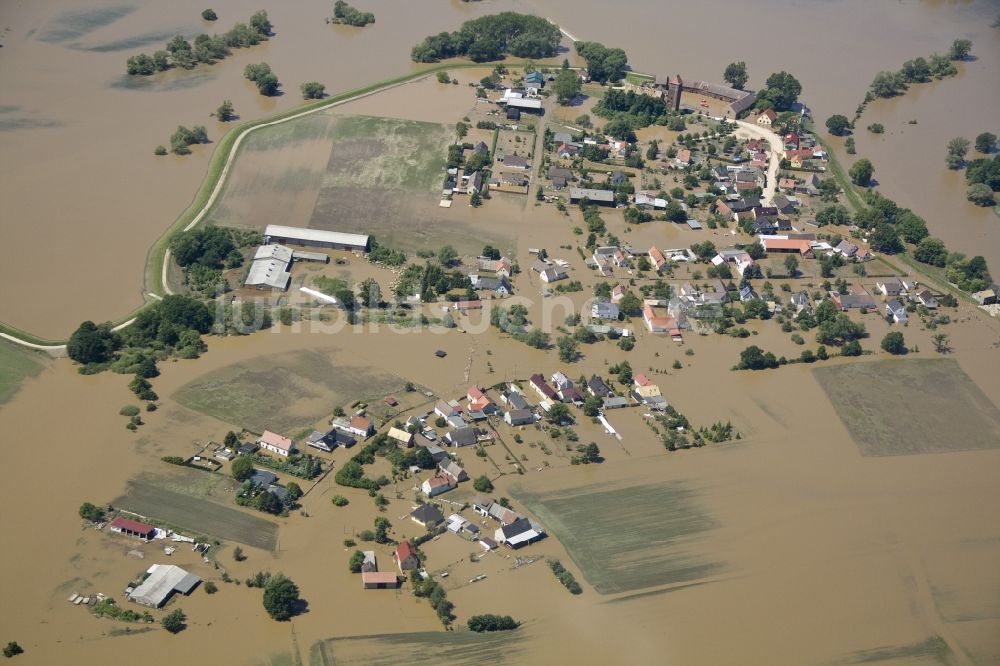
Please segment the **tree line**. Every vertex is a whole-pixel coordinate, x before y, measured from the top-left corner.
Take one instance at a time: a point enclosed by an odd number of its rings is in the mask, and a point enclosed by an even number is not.
[[[128,74],[146,76],[175,67],[186,69],[192,69],[199,64],[211,64],[228,56],[233,48],[246,48],[267,40],[272,33],[273,26],[269,20],[266,11],[260,10],[251,16],[248,24],[238,23],[231,29],[222,35],[200,34],[191,42],[179,35],[171,39],[163,50],[159,50],[150,55],[142,53],[129,57],[126,62],[126,70]]]
[[[375,15],[371,12],[363,12],[353,7],[343,0],[337,0],[334,4],[334,16],[327,21],[334,24],[342,24],[357,27],[362,27],[375,22]]]

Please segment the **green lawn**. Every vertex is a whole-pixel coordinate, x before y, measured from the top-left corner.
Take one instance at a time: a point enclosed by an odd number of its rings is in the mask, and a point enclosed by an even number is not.
[[[828,396],[834,409],[852,436],[863,456],[880,456],[951,452],[967,450],[1000,448],[1000,411],[962,370],[956,361],[949,359],[905,359],[873,362],[860,362],[814,369],[813,374]]]
[[[698,541],[704,533],[718,527],[701,506],[695,490],[683,484],[664,483],[607,489],[603,485],[588,486],[550,494],[537,494],[513,488],[513,493],[565,547],[585,577],[600,594],[611,594],[703,578],[717,572],[722,566],[699,547]]]
[[[0,406],[14,396],[25,379],[37,375],[43,367],[33,352],[24,350],[7,341],[0,341]]]

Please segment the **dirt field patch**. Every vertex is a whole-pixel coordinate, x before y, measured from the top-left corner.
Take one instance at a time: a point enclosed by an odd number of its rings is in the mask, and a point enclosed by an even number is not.
[[[331,354],[315,351],[298,351],[254,358],[249,362],[231,365],[201,376],[179,389],[172,397],[183,406],[258,433],[266,429],[289,434],[313,425],[331,413],[334,407],[360,399],[377,400],[391,393],[402,393],[406,380],[390,374],[337,364]]]
[[[864,456],[881,456],[952,452],[1000,447],[1000,411],[954,361],[949,359],[922,359],[849,364],[815,369],[813,373]]]
[[[512,489],[517,499],[522,501],[563,544],[586,578],[600,594],[611,594],[701,578],[716,572],[722,565],[707,558],[706,554],[699,552],[696,543],[699,535],[717,526],[701,507],[694,490],[679,484],[650,484],[609,489],[602,486],[588,486],[547,495],[538,495]]]
[[[276,547],[278,526],[274,523],[200,497],[181,493],[159,486],[147,479],[137,479],[129,483],[126,494],[114,500],[112,505],[150,518],[162,521],[203,534],[271,551]]]
[[[421,632],[401,634],[388,634],[343,638],[332,638],[315,643],[310,650],[310,666],[390,666],[398,664],[417,666],[447,663],[477,663],[508,664],[523,663],[526,656],[523,636],[525,629],[521,628],[513,632],[498,632],[494,634],[478,634],[468,631],[438,632]]]
[[[24,379],[37,375],[43,367],[30,353],[17,348],[12,343],[0,342],[0,406],[8,400],[18,391]]]

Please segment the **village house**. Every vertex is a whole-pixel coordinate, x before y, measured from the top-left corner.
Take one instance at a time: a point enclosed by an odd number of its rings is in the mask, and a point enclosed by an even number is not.
[[[787,192],[796,190],[797,185],[797,181],[793,178],[789,178],[780,178],[777,186],[779,190]]]
[[[528,425],[534,422],[535,416],[533,412],[529,409],[511,409],[504,414],[504,420],[508,425],[515,426]]]
[[[575,182],[576,178],[571,170],[563,167],[550,167],[549,172],[549,177],[552,183],[552,187],[557,190],[560,190],[564,188],[571,182]]]
[[[804,311],[812,312],[812,307],[810,297],[805,291],[791,295],[790,300],[790,304],[795,310],[796,315],[797,315]]]
[[[587,381],[587,391],[594,396],[603,398],[612,395],[612,391],[607,385],[604,380],[595,374]]]
[[[756,120],[756,124],[763,127],[770,127],[777,117],[777,115],[773,109],[768,109],[759,114]]]
[[[458,312],[468,312],[476,310],[481,310],[483,307],[481,300],[463,300],[454,302],[453,309]]]
[[[504,544],[514,549],[522,547],[544,538],[545,534],[539,526],[531,522],[529,519],[523,517],[508,525],[498,528],[495,533],[494,538],[499,543]]]
[[[595,319],[608,320],[618,320],[620,312],[618,306],[614,303],[606,301],[598,301],[592,305],[591,317]]]
[[[566,271],[552,262],[542,260],[537,260],[532,266],[532,270],[538,273],[542,282],[549,283],[568,278]]]
[[[618,284],[612,289],[611,296],[611,302],[616,304],[621,301],[624,297],[626,293],[626,288],[622,285]]]
[[[413,436],[410,432],[391,426],[387,433],[387,436],[402,446],[409,447],[413,445]]]
[[[474,512],[498,522],[502,525],[508,525],[523,517],[513,510],[503,506],[490,498],[482,495],[478,495],[473,498],[472,505]]]
[[[435,505],[426,503],[420,505],[410,513],[411,520],[424,527],[432,527],[439,524],[444,521],[444,517],[440,510]]]
[[[443,418],[447,419],[453,416],[460,415],[462,410],[456,401],[447,402],[442,400],[437,402],[434,409],[434,414]]]
[[[530,409],[531,407],[530,403],[516,390],[513,389],[501,394],[501,401],[513,409]]]
[[[534,390],[544,399],[557,400],[557,395],[555,390],[547,383],[542,375],[538,374],[534,374],[529,378],[529,382]]]
[[[468,407],[469,412],[481,412],[485,414],[492,414],[497,412],[498,410],[494,402],[480,391],[477,387],[470,387],[467,393]]]
[[[318,431],[313,431],[307,439],[307,446],[327,452],[332,452],[337,446],[348,448],[352,446],[356,443],[356,439],[347,433],[335,428],[333,428],[325,433]]]
[[[438,462],[438,467],[441,473],[451,478],[457,484],[464,481],[468,481],[469,477],[466,471],[457,462],[449,459]]]
[[[830,298],[840,311],[845,311],[850,309],[873,308],[877,305],[870,295],[862,288],[852,286],[851,293],[845,294],[841,294],[835,291],[830,291]]]
[[[577,203],[585,199],[593,204],[598,205],[615,206],[615,192],[610,190],[591,189],[570,187],[570,204]]]
[[[660,272],[667,264],[667,260],[662,252],[654,246],[651,246],[648,252],[650,261],[655,271]]]
[[[916,294],[915,299],[920,304],[929,309],[937,309],[938,305],[938,301],[929,290],[925,289]]]
[[[674,317],[664,314],[652,305],[645,304],[643,308],[643,319],[650,332],[655,333],[668,333],[673,338],[677,339],[681,337],[681,332]]]
[[[474,445],[478,442],[478,433],[475,428],[468,426],[464,426],[456,429],[445,434],[444,438],[444,442],[450,446],[455,447],[462,447]]]
[[[626,397],[619,396],[610,396],[602,399],[602,409],[605,410],[616,409],[628,407],[629,403]]]
[[[879,279],[876,283],[876,289],[883,295],[889,297],[895,297],[900,295],[903,291],[903,286],[900,278],[890,277]]]
[[[291,439],[279,435],[266,429],[263,434],[256,440],[260,448],[282,457],[289,457],[295,450],[295,444]]]
[[[974,293],[973,297],[979,305],[983,306],[996,304],[998,302],[997,287],[993,285],[993,287]]]
[[[908,318],[905,306],[896,299],[892,299],[886,303],[886,318],[897,324],[904,324],[908,322]]]
[[[333,419],[332,426],[358,436],[359,437],[366,439],[375,433],[375,427],[371,419],[361,415],[356,414],[347,419]]]
[[[457,483],[450,477],[442,474],[437,474],[422,482],[421,487],[422,492],[429,497],[434,497],[449,491],[457,487]]]
[[[398,545],[393,554],[393,558],[401,572],[416,569],[421,565],[415,549],[408,541],[403,541]]]
[[[810,241],[806,240],[795,240],[779,238],[765,238],[762,242],[764,248],[767,253],[796,253],[804,257],[812,257],[812,245]]]

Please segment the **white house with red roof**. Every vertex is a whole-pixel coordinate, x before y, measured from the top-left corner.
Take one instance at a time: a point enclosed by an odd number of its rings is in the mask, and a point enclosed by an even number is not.
[[[412,570],[416,569],[420,566],[420,562],[416,550],[407,540],[398,545],[393,554],[393,558],[401,572],[408,570]]]
[[[287,457],[296,450],[294,441],[289,438],[279,435],[266,429],[263,434],[257,439],[257,443],[260,448],[283,457]]]

